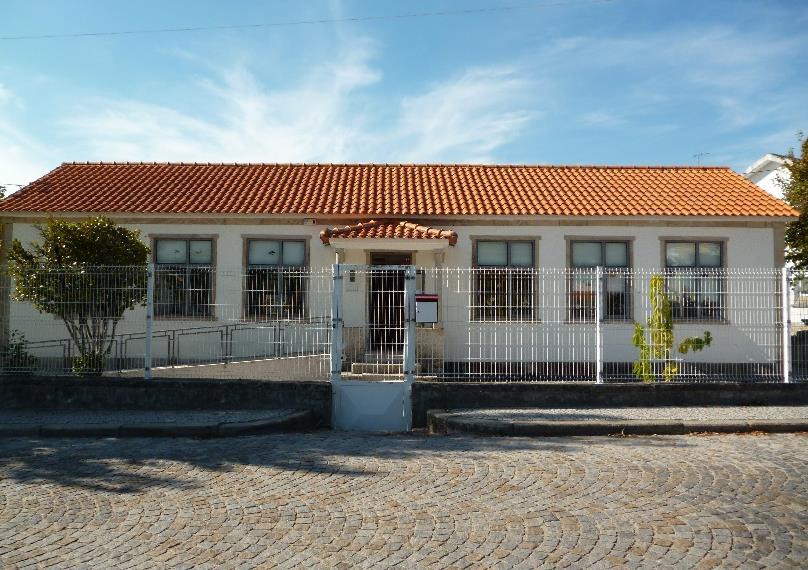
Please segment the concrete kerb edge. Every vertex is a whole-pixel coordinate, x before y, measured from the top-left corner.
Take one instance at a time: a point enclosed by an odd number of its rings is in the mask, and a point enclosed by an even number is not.
[[[571,436],[636,435],[684,435],[701,432],[726,433],[745,433],[754,432],[775,433],[808,432],[808,420],[718,420],[714,421],[650,420],[589,420],[584,422],[564,420],[554,421],[521,421],[468,418],[459,413],[439,410],[429,410],[428,415],[428,432],[432,435],[472,434],[486,436],[513,436],[536,437]]]
[[[299,410],[282,417],[238,422],[223,422],[215,424],[171,424],[151,423],[118,425],[88,424],[45,424],[33,426],[22,426],[8,425],[0,426],[0,438],[9,437],[180,437],[208,438],[219,437],[231,437],[250,434],[301,431],[314,428],[314,416],[311,410]]]

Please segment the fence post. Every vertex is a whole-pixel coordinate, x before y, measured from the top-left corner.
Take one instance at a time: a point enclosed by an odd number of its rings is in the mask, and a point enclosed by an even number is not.
[[[154,308],[154,263],[148,263],[147,268],[146,324],[144,344],[144,379],[152,379],[152,344],[153,330]]]
[[[600,266],[596,266],[596,287],[595,310],[596,332],[596,383],[603,383],[603,350],[602,327],[602,318],[603,312],[602,308],[603,298],[603,268]]]
[[[404,334],[403,367],[405,386],[405,398],[404,407],[407,430],[411,428],[411,392],[415,374],[416,360],[416,308],[415,304],[416,282],[416,267],[410,264],[405,270],[404,311],[404,319],[405,327]]]
[[[791,306],[790,271],[788,267],[783,267],[781,277],[782,311],[783,333],[783,350],[782,354],[783,360],[783,379],[784,383],[789,383],[791,379]]]
[[[331,330],[332,328],[330,359],[330,379],[333,387],[341,381],[342,367],[342,354],[343,320],[342,316],[343,278],[341,265],[338,263],[332,265],[333,283],[331,305]]]

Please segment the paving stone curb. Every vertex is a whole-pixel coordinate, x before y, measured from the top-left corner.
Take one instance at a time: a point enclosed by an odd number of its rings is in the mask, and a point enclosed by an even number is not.
[[[430,410],[427,416],[428,432],[433,435],[469,434],[497,436],[516,436],[539,437],[567,436],[640,435],[683,435],[700,432],[737,433],[762,432],[776,433],[808,432],[808,419],[756,420],[671,420],[667,419],[617,420],[572,420],[528,421],[485,419],[454,411]]]
[[[207,424],[197,423],[182,424],[152,423],[107,424],[91,423],[24,425],[0,425],[0,438],[15,437],[196,437],[204,438],[229,437],[251,434],[309,430],[314,427],[314,415],[311,410],[298,410],[280,417],[275,416],[270,418],[245,421],[220,422]]]

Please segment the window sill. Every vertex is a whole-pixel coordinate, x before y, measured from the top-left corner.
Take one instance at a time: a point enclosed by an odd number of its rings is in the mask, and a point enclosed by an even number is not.
[[[673,323],[676,325],[731,325],[730,321],[723,319],[673,319]]]

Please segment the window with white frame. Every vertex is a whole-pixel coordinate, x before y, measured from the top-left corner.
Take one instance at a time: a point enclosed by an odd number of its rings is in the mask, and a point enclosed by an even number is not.
[[[306,267],[306,244],[304,240],[262,239],[252,239],[247,241],[247,267],[245,287],[245,312],[247,317],[267,319],[299,319],[305,316],[307,272]]]
[[[156,317],[193,318],[205,318],[213,316],[213,239],[204,239],[159,238],[155,240],[154,254],[155,268],[154,313]]]
[[[534,318],[534,268],[535,260],[534,241],[500,240],[478,240],[475,246],[475,272],[472,316],[476,320],[488,321],[529,320]]]
[[[595,318],[597,277],[594,268],[603,267],[602,294],[602,318],[606,320],[627,320],[631,319],[630,294],[630,256],[629,243],[625,241],[585,240],[575,240],[570,243],[570,262],[571,268],[569,294],[569,320],[592,322]]]
[[[724,250],[723,243],[719,241],[677,241],[665,241],[665,262],[667,273],[667,292],[670,299],[673,318],[684,320],[721,320],[724,314],[724,301],[725,279],[723,274],[724,260]]]

